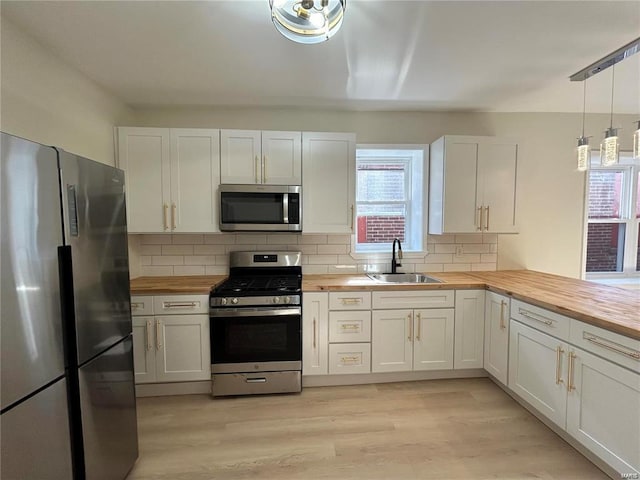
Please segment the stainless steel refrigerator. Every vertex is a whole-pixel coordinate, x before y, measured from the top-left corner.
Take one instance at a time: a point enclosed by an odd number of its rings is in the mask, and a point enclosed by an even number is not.
[[[0,206],[1,267],[0,306],[1,370],[0,478],[5,479],[96,479],[113,480],[125,478],[138,456],[136,411],[133,366],[124,181],[123,171],[66,152],[1,133]]]

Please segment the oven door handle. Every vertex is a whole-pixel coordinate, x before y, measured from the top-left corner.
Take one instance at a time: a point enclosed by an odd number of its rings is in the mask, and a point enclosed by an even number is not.
[[[293,308],[228,308],[210,309],[210,317],[257,317],[276,316],[297,315],[301,315],[301,307],[295,307]]]

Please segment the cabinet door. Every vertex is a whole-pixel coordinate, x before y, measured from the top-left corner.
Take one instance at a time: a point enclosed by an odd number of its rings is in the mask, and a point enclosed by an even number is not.
[[[127,227],[129,233],[155,233],[169,231],[170,177],[170,140],[169,129],[150,128],[118,127],[118,167],[125,171],[126,198],[127,208]]]
[[[567,345],[553,337],[513,320],[510,327],[509,366],[509,380],[508,387],[560,427],[565,429],[567,400],[565,383],[568,352]]]
[[[218,188],[220,181],[220,143],[218,130],[198,129],[171,129],[171,228],[175,233],[198,232],[219,232],[218,210],[219,212]]]
[[[204,314],[196,315],[172,315],[155,317],[157,342],[156,364],[157,382],[210,380],[211,375],[210,339],[209,332],[209,316]]]
[[[483,368],[484,334],[484,290],[457,290],[455,302],[455,326],[454,369],[475,368]]]
[[[610,465],[620,474],[640,473],[640,375],[579,349],[573,349],[573,373],[569,379],[570,385],[567,402],[567,431],[591,451]]]
[[[484,368],[492,375],[503,384],[507,385],[508,359],[509,331],[510,306],[508,297],[492,292],[487,291],[485,295],[485,324],[484,347]]]
[[[413,310],[389,310],[385,311],[372,311],[372,372],[383,372],[406,371],[412,370],[413,356]]]
[[[156,382],[156,367],[155,360],[156,356],[155,329],[155,322],[153,316],[136,316],[132,318],[132,327],[133,347],[135,384]]]
[[[478,188],[484,208],[483,222],[485,231],[496,233],[516,233],[516,191],[517,185],[516,180],[518,163],[517,154],[518,146],[513,142],[501,142],[497,140],[489,143],[483,143],[479,145],[479,160],[480,170],[478,175],[479,183]]]
[[[302,158],[301,154],[302,146],[302,136],[301,132],[262,131],[262,183],[274,185],[301,185],[302,179],[301,168]]]
[[[453,358],[454,350],[454,309],[425,309],[414,311],[414,319],[413,370],[439,370],[452,369],[454,364]]]
[[[303,375],[324,375],[328,373],[328,293],[304,293],[302,301],[303,323],[302,341],[303,367]]]
[[[262,172],[261,131],[235,130],[220,130],[220,147],[221,183],[226,184],[253,184],[262,183]]]
[[[353,228],[355,202],[355,134],[327,133],[312,133],[304,132],[303,137],[303,233],[353,233]]]

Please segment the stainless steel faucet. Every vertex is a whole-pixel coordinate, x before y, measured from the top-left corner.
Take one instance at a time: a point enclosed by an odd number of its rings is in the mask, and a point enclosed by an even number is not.
[[[402,259],[403,257],[400,239],[396,238],[393,240],[392,249],[391,271],[392,275],[396,273],[397,267],[402,266],[396,259],[396,252],[395,247],[397,241],[398,247],[398,259]]]

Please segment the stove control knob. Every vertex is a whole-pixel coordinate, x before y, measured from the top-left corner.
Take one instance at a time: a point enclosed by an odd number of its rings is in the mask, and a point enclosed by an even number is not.
[[[238,299],[236,298],[232,298],[231,301],[232,304],[236,304],[238,303]]]
[[[290,303],[291,300],[290,297],[286,296],[288,297],[284,297],[283,302],[284,300],[285,305],[286,304]]]
[[[277,304],[278,303],[280,302],[280,298],[278,297],[274,297],[273,299],[273,303]]]
[[[227,300],[226,298],[222,298],[220,302],[222,304],[220,305],[225,305],[227,304]]]

